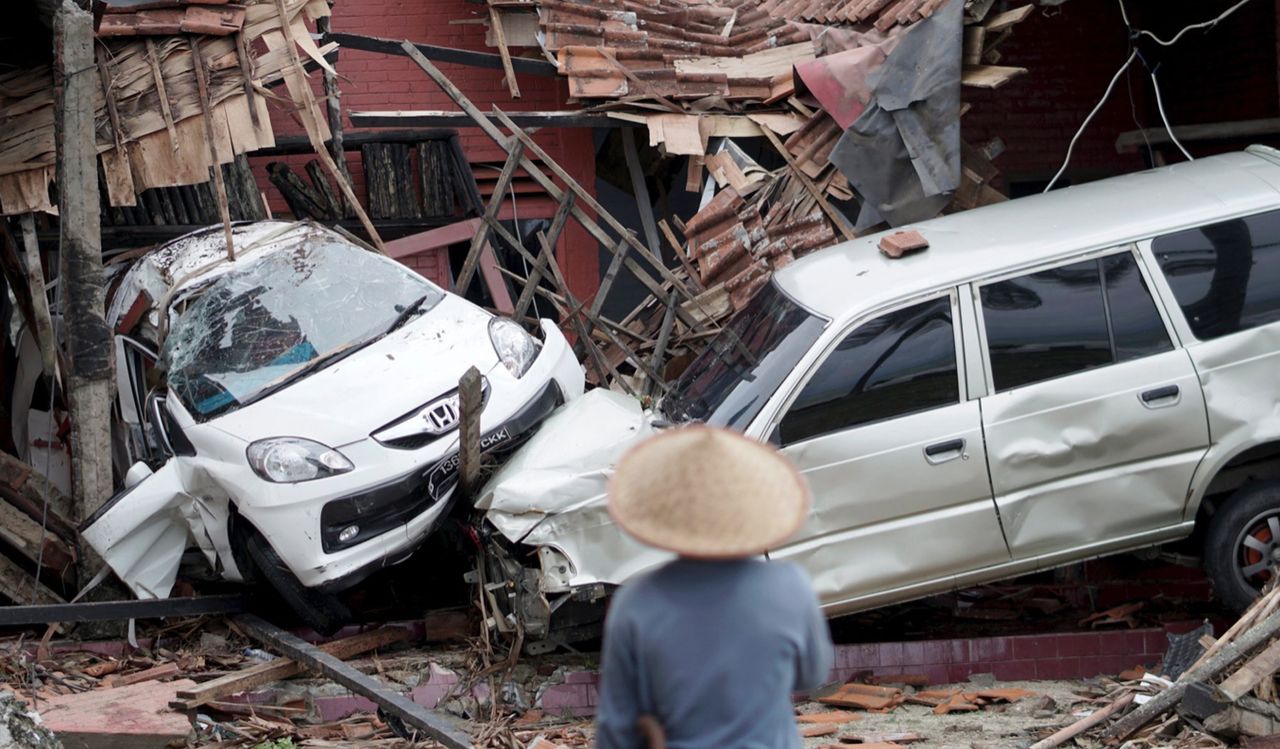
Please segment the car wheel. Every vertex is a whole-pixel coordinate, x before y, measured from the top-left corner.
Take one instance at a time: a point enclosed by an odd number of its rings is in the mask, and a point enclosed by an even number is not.
[[[351,611],[334,596],[302,586],[265,538],[254,529],[245,529],[245,548],[256,570],[305,624],[321,635],[328,636],[333,634],[351,621]]]
[[[1247,486],[1235,492],[1211,519],[1205,541],[1205,570],[1213,583],[1218,599],[1241,613],[1257,598],[1263,585],[1271,579],[1273,568],[1280,563],[1280,482]]]

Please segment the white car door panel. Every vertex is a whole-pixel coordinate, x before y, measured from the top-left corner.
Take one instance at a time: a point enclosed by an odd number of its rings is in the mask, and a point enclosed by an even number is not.
[[[813,489],[814,507],[796,542],[770,556],[794,560],[807,568],[822,601],[828,603],[952,574],[959,570],[1001,563],[1010,559],[991,500],[977,402],[967,402],[815,438],[782,450],[799,466]],[[927,456],[930,447],[947,448],[955,441],[963,441],[963,448]]]
[[[1088,371],[990,396],[984,401],[983,412],[995,495],[1011,549],[1016,559],[1083,545],[1180,522],[1190,480],[1205,450],[1208,439],[1203,399],[1196,374],[1185,351],[1172,352]]]
[[[1181,523],[1191,479],[1210,442],[1204,400],[1196,372],[1186,351],[1176,349],[1131,248],[983,284],[978,299],[993,394],[981,399],[993,491],[1014,560],[1096,544]]]
[[[770,553],[770,558],[795,560],[807,569],[824,604],[834,606],[875,593],[1010,560],[990,492],[978,403],[964,400],[957,352],[961,350],[954,293],[894,309],[855,326],[827,352],[785,410],[773,438],[802,471],[813,490],[813,504],[807,523],[788,546]]]

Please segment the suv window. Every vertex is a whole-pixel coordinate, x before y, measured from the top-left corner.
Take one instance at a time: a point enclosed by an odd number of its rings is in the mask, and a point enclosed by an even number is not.
[[[1152,249],[1178,303],[1197,339],[1208,340],[1280,320],[1280,210],[1248,217],[1221,222],[1158,237],[1153,242]]]
[[[1088,260],[983,286],[980,291],[995,389],[1001,391],[1058,377],[1093,368],[1172,350],[1172,343],[1131,251],[1103,258]]]
[[[782,444],[790,444],[807,438],[958,402],[959,388],[950,296],[894,311],[859,326],[836,347],[809,381],[782,420],[779,429]]]

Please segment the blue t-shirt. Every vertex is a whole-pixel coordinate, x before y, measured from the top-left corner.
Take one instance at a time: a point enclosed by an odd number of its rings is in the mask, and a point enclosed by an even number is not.
[[[669,749],[799,749],[802,744],[794,718],[792,694],[817,687],[827,679],[833,664],[833,651],[828,628],[806,573],[796,564],[758,560],[702,561],[680,558],[621,587],[606,618],[597,724],[598,749],[642,749],[647,745],[635,726],[638,715],[653,715],[662,725]]]

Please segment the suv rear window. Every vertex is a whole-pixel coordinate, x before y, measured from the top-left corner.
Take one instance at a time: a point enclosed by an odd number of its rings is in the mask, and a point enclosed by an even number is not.
[[[1280,210],[1212,224],[1159,237],[1153,241],[1153,252],[1193,333],[1201,340],[1209,340],[1280,320]]]

